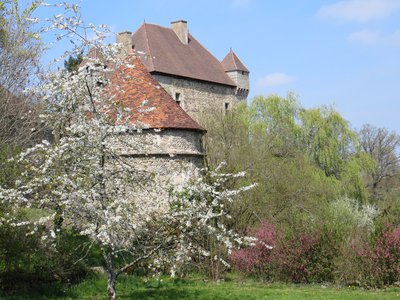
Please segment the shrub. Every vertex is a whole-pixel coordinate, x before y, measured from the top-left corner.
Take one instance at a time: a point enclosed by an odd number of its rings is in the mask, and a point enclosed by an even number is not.
[[[80,260],[85,254],[88,249],[82,249],[82,238],[71,233],[67,232],[60,234],[56,239],[55,244],[49,245],[42,242],[39,234],[30,234],[30,229],[24,226],[16,227],[4,225],[0,227],[0,289],[9,291],[16,290],[27,290],[34,286],[45,284],[50,282],[69,283],[77,282],[83,279],[88,273],[88,267],[85,260]]]
[[[321,227],[320,229],[311,231],[304,228],[299,229],[290,236],[285,237],[282,233],[278,231],[274,225],[264,221],[255,229],[253,234],[257,239],[256,245],[233,252],[231,256],[231,260],[236,269],[243,274],[248,275],[254,275],[259,278],[266,279],[278,278],[281,280],[298,283],[303,282],[316,282],[329,281],[333,279],[334,267],[334,260],[338,253],[338,248],[335,244],[337,239],[334,232],[329,232],[329,227]]]
[[[389,285],[394,283],[400,281],[400,227],[395,228],[391,225],[386,225],[385,227],[372,244],[364,243],[361,247],[355,248],[356,254],[356,260],[357,258],[362,273],[360,277],[361,279],[361,284],[366,285],[379,287],[380,286]]]
[[[237,270],[243,274],[249,274],[257,276],[259,278],[270,279],[272,275],[272,255],[274,247],[279,239],[279,234],[277,231],[275,226],[264,220],[257,228],[253,229],[251,235],[257,238],[255,245],[242,249],[233,252],[230,257],[231,261]]]
[[[338,254],[337,235],[336,231],[330,229],[323,224],[321,227],[313,231],[301,230],[292,236],[283,240],[274,255],[275,264],[279,270],[280,278],[287,281],[298,283],[311,283],[329,281],[333,280],[335,268],[335,260]]]

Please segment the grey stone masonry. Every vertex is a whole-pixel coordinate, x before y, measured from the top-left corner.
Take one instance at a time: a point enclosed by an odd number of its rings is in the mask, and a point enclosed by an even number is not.
[[[235,105],[242,101],[245,101],[247,96],[237,94],[236,87],[227,86],[208,82],[204,82],[196,80],[182,78],[159,74],[153,74],[154,77],[161,85],[179,104],[191,117],[202,125],[204,124],[203,119],[208,115],[218,113],[224,114],[225,110],[231,109]]]
[[[134,197],[138,199],[142,198],[150,201],[167,203],[171,189],[178,189],[186,184],[192,179],[198,178],[204,165],[202,142],[203,132],[184,129],[147,129],[140,132],[135,132],[113,136],[109,137],[106,143],[107,148],[111,149],[113,153],[119,156],[125,164],[134,166],[137,171],[144,173],[147,180],[141,183],[141,189],[134,191]]]
[[[176,155],[185,156],[198,156],[202,157],[203,153],[202,144],[202,137],[203,133],[198,131],[185,130],[181,129],[165,129],[161,130],[157,129],[147,129],[140,132],[136,132],[128,134],[113,136],[108,141],[108,146],[116,155],[131,156],[158,156],[163,155],[172,157]]]
[[[249,73],[245,71],[228,71],[227,74],[237,85],[236,91],[236,95],[239,100],[246,100],[249,92],[249,85],[250,87],[249,80]]]

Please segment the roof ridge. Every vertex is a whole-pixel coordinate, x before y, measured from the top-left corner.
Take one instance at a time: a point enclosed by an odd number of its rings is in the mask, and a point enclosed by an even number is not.
[[[233,63],[236,69],[237,67],[238,69],[237,63],[235,58],[235,54],[233,50],[231,48],[230,52],[231,58],[232,56]]]
[[[154,65],[151,52],[149,42],[146,26],[146,23],[143,24],[144,28],[144,32],[147,46],[148,54],[150,58],[149,60],[151,65],[152,69],[154,69]]]

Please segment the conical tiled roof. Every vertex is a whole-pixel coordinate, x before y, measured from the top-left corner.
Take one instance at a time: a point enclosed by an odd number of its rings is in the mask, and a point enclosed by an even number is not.
[[[106,94],[114,99],[116,103],[120,105],[124,108],[129,108],[129,124],[144,124],[147,128],[162,129],[168,129],[172,128],[205,131],[201,126],[188,115],[152,76],[147,70],[140,60],[132,53],[126,57],[123,65],[114,72],[106,89]]]
[[[232,71],[244,71],[249,73],[249,71],[240,60],[235,53],[231,50],[230,51],[226,56],[221,63],[225,71],[225,72]]]

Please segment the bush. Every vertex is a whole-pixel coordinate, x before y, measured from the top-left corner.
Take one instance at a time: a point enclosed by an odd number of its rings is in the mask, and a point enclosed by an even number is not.
[[[355,248],[356,256],[362,276],[360,277],[362,285],[365,285],[378,287],[392,284],[400,281],[400,227],[395,228],[391,225],[386,225],[385,227],[372,244],[364,243],[361,247]]]
[[[280,275],[280,279],[296,283],[317,283],[321,282],[332,281],[334,277],[335,267],[335,263],[338,253],[338,241],[340,238],[335,230],[333,230],[328,226],[323,224],[315,229],[311,230],[304,228],[299,229],[291,236],[281,241],[274,254],[274,260]]]
[[[27,290],[34,286],[45,284],[50,282],[67,283],[72,283],[80,281],[88,274],[88,267],[85,260],[78,260],[83,257],[86,250],[82,248],[82,237],[77,236],[69,232],[60,234],[56,239],[55,244],[49,245],[42,242],[39,234],[30,234],[30,230],[27,226],[15,227],[3,224],[0,228],[0,289],[9,291],[14,290]]]
[[[290,236],[285,236],[277,230],[275,226],[265,221],[263,221],[253,234],[257,239],[256,245],[236,251],[231,255],[231,260],[234,266],[240,273],[248,275],[254,275],[259,278],[266,279],[270,279],[277,278],[281,280],[298,283],[303,282],[308,283],[313,282],[332,281],[334,272],[334,261],[338,252],[338,248],[335,244],[337,239],[334,232],[329,232],[328,227],[322,227],[318,230],[308,231],[304,228],[296,231]]]
[[[233,252],[230,258],[237,270],[243,274],[251,274],[264,279],[270,279],[272,275],[272,254],[274,247],[279,239],[279,235],[274,225],[271,224],[264,220],[253,232],[252,235],[257,238],[255,245],[247,248],[238,250]]]

